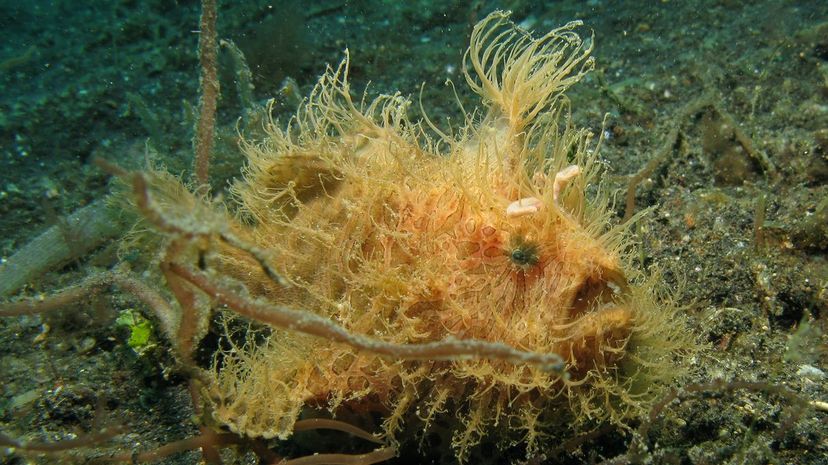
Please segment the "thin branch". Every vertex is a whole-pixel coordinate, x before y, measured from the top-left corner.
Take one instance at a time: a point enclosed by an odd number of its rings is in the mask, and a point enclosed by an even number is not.
[[[200,85],[201,89],[201,104],[195,139],[195,178],[201,189],[209,186],[209,166],[214,144],[214,130],[215,126],[217,101],[220,90],[217,75],[217,40],[216,25],[217,11],[216,0],[202,0],[202,13],[200,21],[199,55],[201,67]]]
[[[156,461],[169,456],[190,450],[203,449],[201,450],[210,449],[244,443],[243,439],[237,435],[232,433],[218,433],[208,430],[202,430],[202,433],[197,436],[173,442],[165,445],[153,450],[139,453],[127,453],[119,454],[110,458],[108,462],[144,463]]]
[[[272,465],[369,465],[389,460],[395,457],[397,453],[397,449],[389,446],[381,448],[369,453],[361,454],[316,454],[289,460],[283,460],[275,463]]]
[[[177,263],[173,263],[168,266],[171,271],[239,314],[262,323],[327,339],[331,341],[345,344],[357,349],[396,359],[409,360],[447,360],[451,361],[469,359],[498,359],[517,364],[531,364],[538,365],[543,369],[561,376],[565,376],[565,362],[558,354],[521,351],[505,344],[473,339],[460,340],[451,338],[436,342],[413,344],[396,344],[352,333],[328,319],[312,313],[243,297],[229,287],[215,282],[205,273]]]
[[[381,440],[374,435],[356,426],[339,420],[318,418],[298,420],[294,423],[293,431],[296,432],[313,430],[318,429],[329,429],[344,432],[365,440],[379,444],[384,444]]]
[[[108,271],[90,276],[77,284],[63,289],[55,293],[45,297],[26,298],[15,301],[0,303],[0,317],[7,317],[48,313],[60,310],[71,304],[88,298],[104,287],[114,285],[131,294],[146,304],[156,316],[164,333],[171,338],[175,335],[175,330],[177,323],[175,319],[176,312],[168,301],[160,294],[138,278],[126,272],[118,271]]]

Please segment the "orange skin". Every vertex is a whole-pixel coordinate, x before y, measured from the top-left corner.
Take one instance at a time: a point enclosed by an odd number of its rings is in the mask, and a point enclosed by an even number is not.
[[[673,376],[672,367],[660,371],[667,354],[689,342],[673,322],[674,309],[656,305],[651,281],[635,284],[622,252],[628,247],[624,228],[607,228],[612,215],[599,186],[595,199],[587,200],[588,186],[596,186],[601,167],[589,132],[572,127],[562,92],[591,69],[590,48],[576,36],[574,22],[534,40],[506,20],[505,13],[495,12],[474,28],[464,71],[470,87],[481,95],[489,109],[482,121],[469,115],[466,127],[451,136],[438,131],[437,141],[405,114],[410,102],[398,95],[383,96],[366,105],[353,101],[347,81],[348,60],[324,75],[288,130],[271,127],[264,143],[243,145],[249,161],[243,180],[233,187],[244,220],[228,219],[234,233],[266,254],[284,282],[275,282],[247,252],[220,244],[215,266],[258,299],[318,314],[352,333],[396,344],[430,343],[452,339],[473,339],[505,344],[521,351],[558,354],[566,363],[566,375],[547,372],[537,366],[493,359],[395,360],[287,330],[273,330],[266,343],[237,347],[218,356],[208,393],[214,418],[222,425],[247,436],[287,437],[304,407],[326,408],[333,414],[369,410],[381,412],[384,433],[391,438],[414,413],[427,430],[434,417],[448,411],[460,419],[451,442],[461,462],[493,425],[506,425],[520,435],[529,452],[536,451],[543,427],[569,418],[573,432],[584,424],[609,420],[621,424],[657,394],[651,381]]]

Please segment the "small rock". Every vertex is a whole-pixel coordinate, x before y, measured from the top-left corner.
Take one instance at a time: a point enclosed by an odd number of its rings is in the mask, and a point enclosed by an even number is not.
[[[811,365],[805,364],[800,366],[800,367],[796,374],[801,377],[817,380],[820,379],[824,379],[826,376],[825,372]]]

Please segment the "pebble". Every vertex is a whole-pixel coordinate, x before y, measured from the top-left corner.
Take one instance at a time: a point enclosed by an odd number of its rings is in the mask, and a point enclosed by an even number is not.
[[[825,372],[811,365],[805,364],[800,366],[800,367],[796,374],[801,377],[813,379],[815,380],[820,379],[824,379],[826,376]]]

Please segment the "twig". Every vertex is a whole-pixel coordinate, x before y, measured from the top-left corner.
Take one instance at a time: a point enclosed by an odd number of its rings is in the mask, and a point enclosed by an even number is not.
[[[284,461],[275,462],[273,465],[369,465],[389,460],[395,457],[397,453],[396,448],[390,446],[381,448],[369,453],[361,454],[317,454]]]
[[[395,344],[352,333],[328,319],[316,314],[243,297],[229,287],[216,282],[205,273],[177,263],[170,263],[169,270],[242,316],[270,325],[319,337],[387,357],[406,360],[433,360],[498,359],[517,364],[533,364],[541,366],[544,370],[565,376],[565,362],[557,353],[542,353],[521,351],[505,344],[473,339],[460,340],[451,338],[436,342],[413,344]]]
[[[30,282],[47,272],[89,252],[111,238],[121,234],[124,228],[123,222],[117,218],[112,209],[107,205],[108,199],[104,198],[96,201],[70,214],[57,225],[51,227],[19,249],[4,263],[0,265],[0,297],[8,296]]]
[[[663,139],[658,149],[651,155],[650,159],[644,167],[635,174],[630,177],[627,188],[624,217],[623,222],[627,221],[633,216],[635,208],[635,195],[637,186],[645,179],[651,175],[668,157],[672,152],[678,139],[682,125],[691,116],[696,114],[706,107],[711,106],[713,100],[710,95],[703,95],[685,105],[671,120],[670,124],[672,127]]]
[[[200,85],[201,89],[201,104],[195,138],[195,154],[194,167],[196,180],[200,188],[207,188],[209,184],[209,166],[214,144],[214,130],[215,126],[217,101],[220,90],[217,75],[217,40],[216,25],[217,11],[216,0],[202,0],[202,13],[200,21],[199,55],[201,67]]]
[[[119,271],[109,271],[90,276],[78,284],[61,290],[44,298],[26,298],[16,301],[0,303],[0,317],[7,317],[46,313],[63,309],[65,306],[89,297],[103,287],[114,285],[133,295],[146,304],[156,316],[164,333],[172,340],[175,333],[174,329],[178,326],[176,319],[177,313],[166,299],[160,294],[138,278],[128,273]]]
[[[378,444],[383,444],[381,440],[374,435],[360,428],[345,422],[333,419],[317,418],[298,420],[294,423],[293,431],[298,432],[319,429],[329,429],[344,432],[365,440]]]

